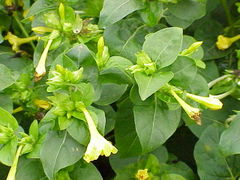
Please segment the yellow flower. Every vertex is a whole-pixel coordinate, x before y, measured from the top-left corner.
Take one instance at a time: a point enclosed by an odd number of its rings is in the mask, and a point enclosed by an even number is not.
[[[12,6],[13,4],[13,0],[5,0],[5,5],[8,6]]]
[[[34,102],[35,105],[46,110],[49,109],[50,109],[51,105],[48,101],[37,99],[35,99]]]
[[[216,45],[219,50],[224,50],[229,48],[232,44],[233,43],[238,40],[240,39],[240,35],[235,36],[231,38],[223,36],[224,35],[219,35],[217,40]]]
[[[33,40],[37,40],[39,38],[36,36],[34,36],[26,38],[20,38],[16,36],[10,32],[8,32],[8,33],[4,38],[4,39],[9,41],[9,42],[12,46],[12,50],[16,52],[19,52],[20,51],[19,46],[23,44],[27,43]]]
[[[134,176],[139,180],[148,180],[149,178],[148,169],[140,170],[142,169],[138,170],[137,174]]]
[[[215,98],[212,96],[207,97],[199,96],[193,94],[187,93],[186,96],[191,99],[201,104],[202,104],[210,109],[214,110],[218,110],[222,108],[223,104],[222,103],[219,99]]]
[[[107,141],[98,131],[91,116],[88,111],[85,107],[80,108],[83,112],[85,116],[88,126],[90,134],[90,142],[87,147],[87,149],[84,155],[83,159],[87,162],[89,163],[91,161],[98,159],[98,158],[101,154],[103,157],[103,155],[107,156],[107,157],[111,155],[111,153],[115,154],[118,152],[117,148],[113,146],[111,142]]]
[[[41,79],[46,73],[46,69],[45,66],[48,53],[50,47],[54,39],[58,37],[59,35],[59,31],[55,30],[49,35],[49,39],[45,48],[41,56],[37,66],[35,70],[35,81],[37,81]]]
[[[47,44],[47,45],[44,50],[41,56],[37,66],[35,70],[35,81],[37,81],[41,79],[46,73],[46,70],[45,65],[49,49],[51,45],[53,40],[51,39],[50,39]]]
[[[183,100],[172,90],[170,92],[182,107],[189,117],[197,123],[195,124],[201,125],[200,110],[200,109],[193,107],[188,104]]]

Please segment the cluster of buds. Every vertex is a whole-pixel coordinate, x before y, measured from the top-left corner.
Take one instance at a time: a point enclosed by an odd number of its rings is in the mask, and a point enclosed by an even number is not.
[[[105,65],[109,59],[110,57],[108,49],[107,45],[106,47],[104,43],[104,38],[102,37],[100,37],[98,41],[98,51],[96,55],[96,62],[98,66],[99,69],[102,69]]]
[[[55,91],[58,89],[63,88],[64,85],[69,84],[67,85],[75,84],[79,83],[82,78],[83,73],[83,69],[82,67],[79,69],[73,72],[66,69],[60,65],[56,65],[56,66],[55,70],[51,71],[50,72],[50,77],[47,82],[48,86],[49,84],[48,91],[51,92]]]
[[[137,64],[130,67],[127,69],[131,71],[131,73],[142,72],[147,73],[145,74],[150,75],[152,74],[157,70],[156,63],[152,61],[148,55],[143,51],[136,53],[137,60]]]
[[[5,40],[9,40],[8,41],[12,46],[12,50],[16,52],[21,52],[20,47],[20,45],[27,43],[28,43],[34,40],[38,40],[38,38],[39,37],[35,36],[24,38],[20,38],[10,32],[8,32],[8,33],[4,38]]]
[[[185,93],[186,98],[188,98],[203,105],[208,108],[213,110],[217,110],[221,109],[223,105],[221,101],[213,96],[205,97],[196,95],[186,92],[184,92],[180,90],[175,87],[171,87],[173,88],[170,88],[169,93],[174,97],[184,110],[189,117],[197,123],[195,124],[201,125],[200,110],[201,109],[193,107],[185,102],[178,94],[182,94]]]
[[[13,129],[9,127],[7,127],[0,125],[0,144],[5,144],[15,137]]]
[[[217,39],[216,45],[219,50],[225,50],[229,48],[232,44],[240,39],[240,35],[236,35],[236,36],[230,38],[228,37],[222,36],[224,35],[219,35]]]

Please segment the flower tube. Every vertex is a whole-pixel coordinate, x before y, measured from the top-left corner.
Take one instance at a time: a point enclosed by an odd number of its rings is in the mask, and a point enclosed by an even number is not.
[[[198,96],[193,94],[187,93],[186,92],[186,97],[187,97],[201,104],[202,104],[210,109],[214,110],[218,110],[222,108],[223,105],[221,101],[213,96],[210,95],[209,97]]]
[[[14,160],[9,172],[6,180],[15,180],[15,177],[18,163],[19,157],[20,157],[23,146],[22,145],[18,147],[16,154],[14,158]]]
[[[87,162],[89,163],[91,161],[98,159],[98,158],[101,154],[102,156],[105,155],[106,157],[110,156],[111,153],[116,154],[118,150],[117,149],[117,148],[113,146],[111,142],[107,141],[98,131],[92,118],[89,112],[88,111],[85,107],[80,108],[83,112],[85,116],[88,126],[90,134],[90,141],[87,147],[87,149],[84,155],[83,159]]]
[[[189,117],[197,123],[195,124],[201,125],[200,110],[201,109],[195,108],[193,107],[188,104],[183,100],[172,90],[170,90],[170,92],[182,107]]]

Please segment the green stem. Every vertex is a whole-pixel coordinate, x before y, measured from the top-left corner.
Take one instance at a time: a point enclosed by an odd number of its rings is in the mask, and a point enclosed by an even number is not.
[[[230,77],[230,75],[224,75],[220,77],[216,79],[215,79],[212,81],[208,83],[208,87],[210,88],[220,81],[226,79],[228,77]]]
[[[9,172],[6,180],[15,180],[15,178],[18,162],[23,146],[22,145],[18,147],[16,154],[14,158],[14,160]]]
[[[19,18],[17,13],[15,12],[13,15],[13,16],[16,21],[18,25],[22,31],[25,37],[28,38],[29,36],[29,35],[26,30],[24,26],[22,24]],[[30,43],[32,47],[34,51],[36,47],[35,46],[33,42],[30,42]]]
[[[227,2],[227,0],[221,0],[222,5],[226,14],[227,20],[229,25],[232,26],[233,22],[230,10],[229,9]]]
[[[216,95],[211,96],[217,99],[222,99],[233,93],[235,90],[235,88],[232,88],[232,89],[222,94]]]

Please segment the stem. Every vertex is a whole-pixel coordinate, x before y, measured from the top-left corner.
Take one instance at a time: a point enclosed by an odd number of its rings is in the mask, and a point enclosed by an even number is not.
[[[22,31],[26,38],[30,37],[29,36],[25,28],[22,24],[19,18],[17,13],[14,13],[13,16],[16,21],[18,25]],[[30,43],[32,47],[34,51],[36,47],[35,46],[32,41],[31,43],[30,41]]]
[[[222,94],[218,95],[213,95],[211,96],[217,99],[222,99],[233,93],[235,90],[235,88],[232,88],[232,89]]]
[[[224,75],[208,83],[208,88],[210,88],[218,82],[228,77],[230,77],[230,75]]]
[[[23,147],[23,145],[22,145],[18,147],[16,154],[14,158],[14,160],[9,172],[6,180],[15,180],[15,178],[18,162],[19,158]]]
[[[232,26],[233,22],[230,10],[229,9],[227,2],[227,0],[221,0],[222,5],[226,14],[227,20],[229,25]]]

